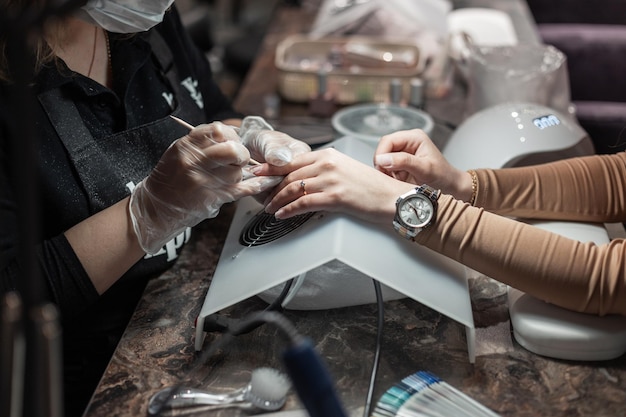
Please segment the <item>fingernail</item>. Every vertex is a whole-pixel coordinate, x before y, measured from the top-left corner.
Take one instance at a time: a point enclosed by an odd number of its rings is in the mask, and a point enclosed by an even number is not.
[[[281,219],[283,214],[284,214],[284,209],[282,208],[278,210],[274,213],[274,215],[275,217],[280,220]]]
[[[261,165],[248,165],[246,168],[247,171],[255,175],[264,167]]]
[[[393,162],[392,158],[390,154],[380,154],[375,157],[375,164],[381,167],[385,168],[389,168],[393,167]]]
[[[267,156],[272,158],[272,160],[284,162],[286,164],[292,161],[292,154],[290,150],[281,148],[282,149],[278,149],[271,151],[271,156]]]

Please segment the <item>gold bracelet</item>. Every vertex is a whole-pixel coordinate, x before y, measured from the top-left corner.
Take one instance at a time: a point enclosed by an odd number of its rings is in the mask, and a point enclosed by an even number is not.
[[[469,203],[472,207],[474,204],[477,196],[478,188],[478,180],[476,172],[477,171],[471,170],[466,171],[471,175],[472,181],[472,192],[471,197]]]

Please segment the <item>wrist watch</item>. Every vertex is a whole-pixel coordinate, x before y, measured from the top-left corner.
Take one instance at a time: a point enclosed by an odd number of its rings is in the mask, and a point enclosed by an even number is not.
[[[434,222],[436,218],[437,206],[437,201],[441,191],[424,184],[400,196],[396,202],[396,213],[393,221],[393,225],[396,231],[402,236],[409,240],[413,240],[417,234]]]

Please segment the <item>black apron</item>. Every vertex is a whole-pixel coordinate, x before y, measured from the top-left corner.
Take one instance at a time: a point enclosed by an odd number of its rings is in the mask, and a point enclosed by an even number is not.
[[[149,174],[165,151],[173,141],[187,133],[186,129],[168,117],[122,132],[96,140],[85,125],[74,102],[64,98],[59,88],[40,94],[39,100],[65,147],[82,185],[89,198],[90,213],[93,214],[114,204],[130,194],[129,182],[136,184]],[[65,402],[67,416],[81,415],[110,359],[119,340],[151,275],[166,268],[172,261],[167,255],[155,256],[141,259],[132,269],[134,278],[124,277],[111,287],[82,317],[63,320],[64,346]],[[174,65],[172,53],[163,39],[156,31],[152,31],[149,38],[153,54],[174,97],[172,114],[195,125],[206,121],[206,116],[194,99],[181,85],[179,75]]]
[[[65,99],[60,89],[53,89],[40,95],[39,100],[63,143],[69,155],[83,186],[89,197],[90,209],[92,214],[110,206],[129,195],[128,182],[138,183],[150,173],[164,152],[174,140],[187,133],[186,129],[169,117],[97,140],[91,134],[83,122],[73,101]],[[189,94],[181,94],[180,79],[174,65],[171,51],[158,32],[152,30],[150,37],[153,53],[156,57],[175,97],[172,115],[180,117],[194,125],[205,121],[205,115]]]

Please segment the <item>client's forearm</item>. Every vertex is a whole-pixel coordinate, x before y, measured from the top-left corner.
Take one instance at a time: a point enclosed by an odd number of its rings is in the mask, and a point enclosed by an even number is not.
[[[419,234],[416,239],[420,243],[488,276],[549,302],[569,309],[596,314],[606,314],[611,313],[626,314],[626,271],[623,267],[626,262],[626,243],[621,239],[606,245],[598,246],[592,243],[583,243],[513,220],[466,205],[447,196],[441,196],[438,219],[434,226]]]

